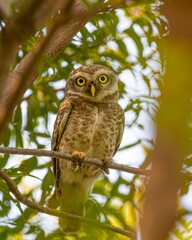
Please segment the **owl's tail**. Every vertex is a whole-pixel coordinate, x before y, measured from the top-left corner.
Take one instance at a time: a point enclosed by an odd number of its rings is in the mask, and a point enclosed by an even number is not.
[[[72,184],[67,183],[69,184],[65,184],[62,187],[61,195],[59,200],[60,204],[59,206],[59,210],[62,211],[80,216],[84,216],[85,212],[85,208],[84,206],[88,196],[87,188],[86,190],[82,185],[76,183]],[[67,233],[75,233],[79,230],[81,226],[81,222],[65,217],[67,218],[59,218],[59,224],[62,229]]]

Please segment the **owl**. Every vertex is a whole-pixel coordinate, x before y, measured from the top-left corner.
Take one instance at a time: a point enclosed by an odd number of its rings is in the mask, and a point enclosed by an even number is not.
[[[55,123],[52,138],[52,150],[70,154],[79,161],[75,162],[69,161],[62,159],[54,158],[53,163],[55,182],[55,192],[48,201],[48,206],[52,208],[57,208],[62,211],[81,216],[85,215],[84,205],[91,191],[95,181],[103,171],[108,172],[107,166],[111,161],[119,146],[121,141],[124,128],[124,113],[118,102],[118,81],[114,72],[105,66],[99,65],[87,65],[76,69],[69,77],[66,84],[65,97],[64,101],[61,103]],[[66,218],[59,218],[59,225],[66,233],[74,233],[78,231],[81,225],[79,222]],[[82,162],[85,157],[101,159],[104,163],[104,168]]]

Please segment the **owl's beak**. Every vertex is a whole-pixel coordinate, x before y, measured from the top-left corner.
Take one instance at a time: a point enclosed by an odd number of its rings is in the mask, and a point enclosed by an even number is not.
[[[91,88],[90,88],[92,96],[94,97],[95,95],[95,89],[94,85],[91,85]]]

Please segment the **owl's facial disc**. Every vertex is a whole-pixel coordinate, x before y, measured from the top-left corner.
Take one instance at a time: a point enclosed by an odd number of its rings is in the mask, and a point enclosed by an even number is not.
[[[75,70],[70,76],[67,83],[66,90],[66,96],[70,96],[76,98],[80,97],[86,100],[93,102],[99,102],[106,101],[106,96],[111,102],[111,99],[117,100],[118,96],[118,89],[117,78],[114,72],[108,68],[101,65],[86,65],[88,66],[83,66]],[[117,96],[117,97],[113,97],[114,95]]]

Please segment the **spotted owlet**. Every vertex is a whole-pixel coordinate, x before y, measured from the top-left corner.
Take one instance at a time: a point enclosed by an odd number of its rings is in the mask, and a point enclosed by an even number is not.
[[[122,109],[118,103],[118,83],[117,78],[113,71],[106,67],[99,65],[87,65],[76,69],[69,77],[67,81],[64,101],[61,103],[55,123],[52,139],[52,150],[70,154],[79,159],[79,163],[54,158],[55,192],[48,202],[48,206],[54,208],[58,207],[60,211],[63,211],[81,216],[84,216],[84,205],[92,188],[95,181],[103,170],[97,166],[83,162],[83,158],[86,157],[102,159],[106,165],[111,162],[113,157],[117,150],[121,141],[124,127],[124,114]],[[59,226],[66,232],[76,232],[80,227],[80,223],[68,218],[59,218]]]

